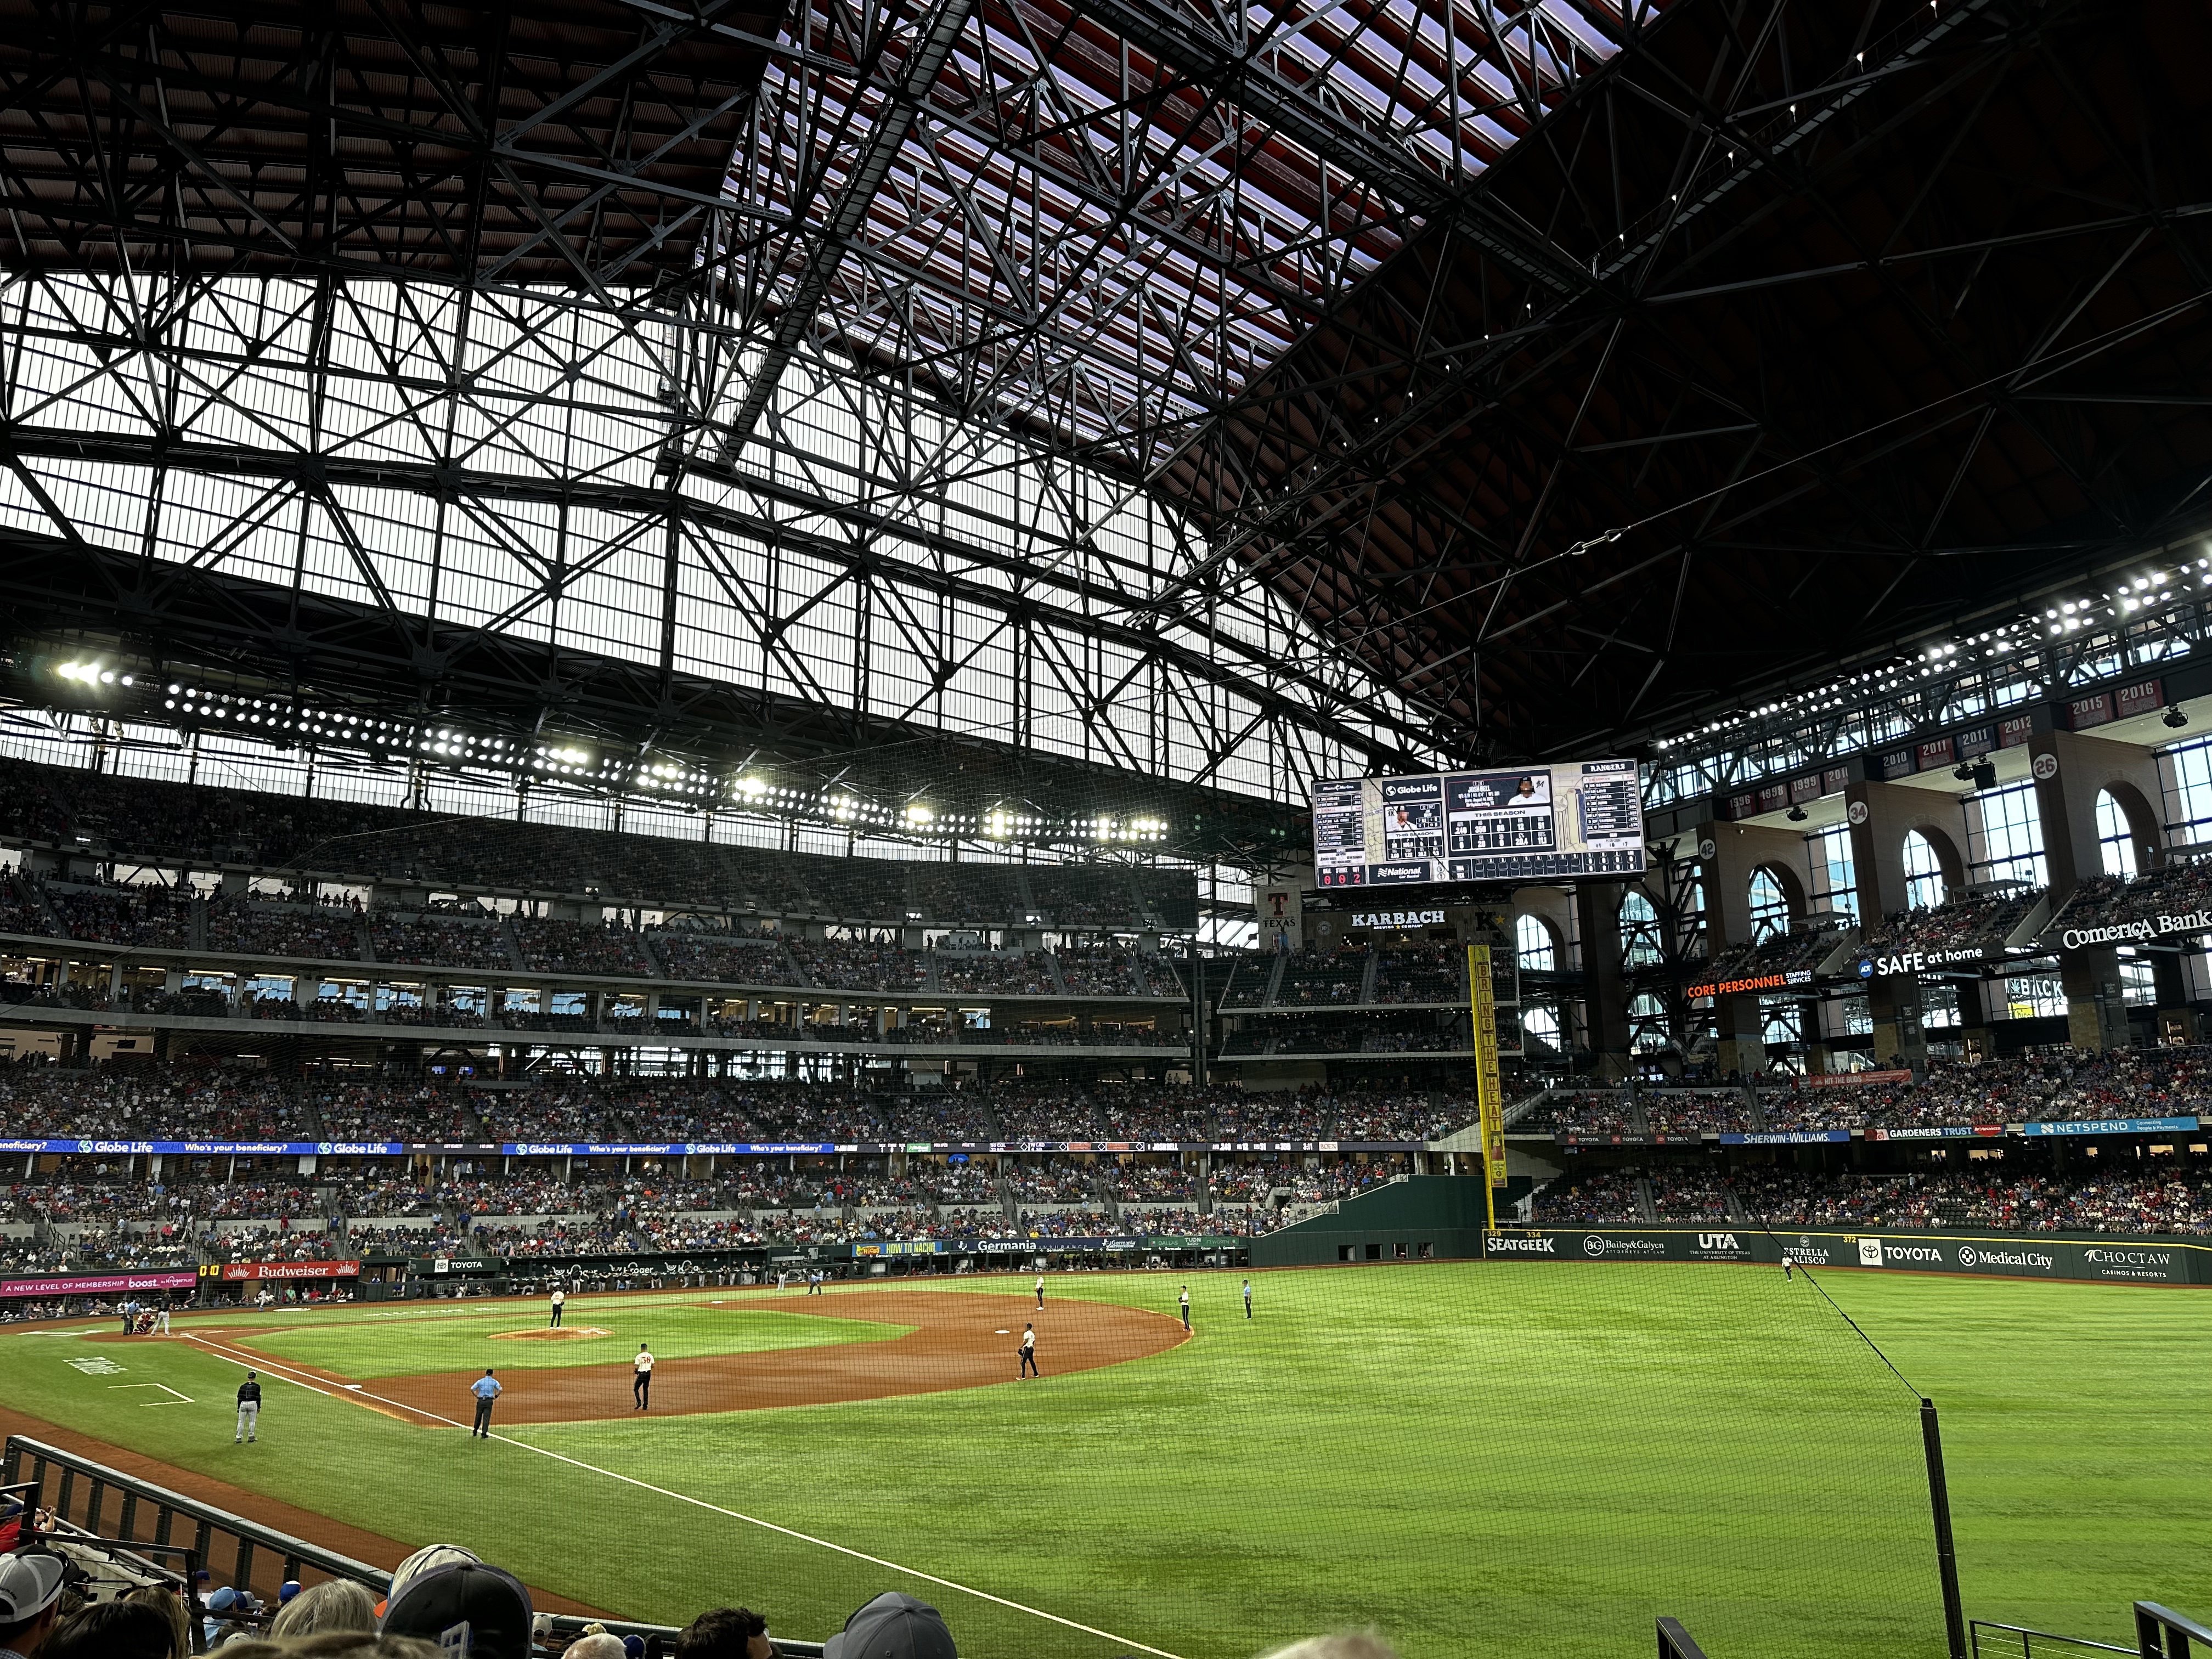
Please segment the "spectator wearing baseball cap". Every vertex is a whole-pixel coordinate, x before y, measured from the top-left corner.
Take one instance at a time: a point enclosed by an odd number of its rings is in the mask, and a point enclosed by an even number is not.
[[[64,1564],[59,1557],[41,1553],[19,1553],[0,1559],[0,1658],[33,1659],[57,1626],[64,1575]]]
[[[511,1575],[495,1567],[473,1560],[446,1562],[403,1578],[398,1573],[379,1627],[383,1634],[434,1640],[459,1623],[470,1626],[470,1659],[530,1659],[533,1613],[527,1590]]]
[[[849,1617],[842,1631],[830,1636],[823,1646],[824,1659],[957,1659],[956,1646],[939,1612],[931,1605],[900,1592],[885,1592],[872,1600]]]

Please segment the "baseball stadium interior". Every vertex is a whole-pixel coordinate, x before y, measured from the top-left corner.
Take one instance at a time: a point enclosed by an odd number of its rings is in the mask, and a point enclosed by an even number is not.
[[[0,1650],[20,1659],[356,1653],[362,1659],[1569,1658],[1975,1659],[2212,1645],[2212,1458],[2202,1437],[2212,1232],[2212,16],[2201,0],[0,0]]]

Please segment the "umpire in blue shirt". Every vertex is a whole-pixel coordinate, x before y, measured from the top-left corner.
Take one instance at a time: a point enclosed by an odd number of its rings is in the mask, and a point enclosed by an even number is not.
[[[472,1437],[489,1437],[489,1431],[494,1401],[502,1391],[501,1386],[496,1380],[491,1369],[488,1368],[482,1377],[471,1385],[471,1391],[476,1398],[474,1425],[471,1432]]]

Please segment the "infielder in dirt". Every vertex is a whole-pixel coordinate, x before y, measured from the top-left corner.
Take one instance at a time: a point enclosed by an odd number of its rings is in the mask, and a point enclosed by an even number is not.
[[[563,1310],[566,1298],[564,1290],[556,1285],[550,1293],[550,1315],[549,1328],[561,1328],[562,1325]]]
[[[1179,1305],[1182,1326],[1188,1334],[1191,1329],[1190,1297],[1187,1285],[1180,1289]]]
[[[634,1377],[633,1389],[635,1410],[648,1410],[652,1376],[655,1362],[646,1344],[641,1342],[641,1347],[633,1362]]]
[[[1035,1346],[1036,1341],[1034,1324],[1027,1324],[1019,1346],[1020,1369],[1018,1376],[1042,1376],[1035,1358]]]
[[[1039,1273],[1036,1279],[1035,1290],[1037,1310],[1042,1311],[1044,1307],[1044,1297],[1045,1282],[1042,1274]]]

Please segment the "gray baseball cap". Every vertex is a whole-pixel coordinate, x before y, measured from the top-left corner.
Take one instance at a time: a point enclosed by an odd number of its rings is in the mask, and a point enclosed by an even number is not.
[[[0,1622],[15,1625],[35,1617],[59,1598],[64,1580],[64,1564],[58,1556],[36,1553],[12,1554],[0,1559]]]
[[[824,1659],[957,1659],[956,1646],[939,1612],[933,1607],[903,1593],[886,1592],[872,1600],[849,1617],[842,1631],[830,1637],[823,1645]]]

